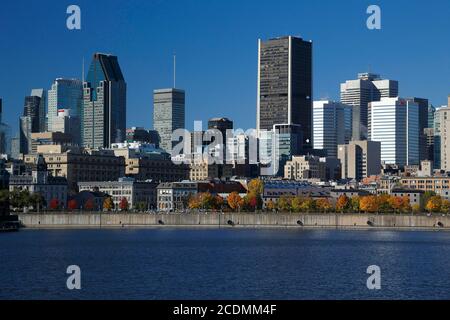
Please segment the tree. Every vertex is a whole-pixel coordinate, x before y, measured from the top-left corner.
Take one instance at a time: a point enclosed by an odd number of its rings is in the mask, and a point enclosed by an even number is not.
[[[441,208],[441,212],[447,214],[449,213],[450,209],[450,201],[445,199],[443,200],[442,201]]]
[[[128,200],[124,197],[123,197],[120,202],[119,205],[120,210],[123,211],[127,211],[129,209],[129,205]]]
[[[200,209],[201,207],[200,195],[198,194],[194,195],[191,195],[190,199],[189,197],[188,205],[189,209]]]
[[[390,204],[394,211],[394,212],[398,213],[402,211],[404,207],[404,201],[402,197],[400,197],[394,196],[390,198]]]
[[[76,200],[74,199],[73,199],[69,201],[68,204],[68,209],[70,210],[74,210],[78,209],[78,204]]]
[[[137,204],[136,202],[135,209],[140,212],[144,212],[147,208],[148,204],[145,202],[138,202]],[[110,208],[109,210],[111,210]]]
[[[360,209],[365,212],[368,213],[373,213],[378,212],[379,208],[378,200],[376,196],[365,196],[360,199]]]
[[[273,211],[276,209],[276,205],[275,202],[270,199],[267,203],[266,208],[268,209],[266,210]]]
[[[215,201],[214,205],[215,209],[220,210],[222,210],[224,204],[224,200],[220,195],[216,195],[214,201],[215,199]]]
[[[385,213],[391,212],[393,209],[391,204],[392,202],[392,198],[390,195],[384,194],[382,194],[378,196],[379,211]]]
[[[359,213],[360,211],[360,198],[359,196],[355,196],[351,198],[350,204],[351,210],[355,213]]]
[[[412,206],[412,209],[413,213],[417,214],[420,213],[421,209],[421,206],[418,204],[416,204]]]
[[[103,202],[103,209],[107,211],[110,211],[114,209],[114,203],[111,197],[107,197]]]
[[[432,196],[428,201],[425,209],[431,213],[432,212],[438,212],[441,210],[442,200],[440,196]]]
[[[55,198],[51,200],[49,206],[51,210],[55,210],[59,209],[60,205],[59,200]]]
[[[39,193],[35,193],[31,195],[30,196],[30,201],[33,207],[34,207],[38,212],[43,205],[44,207],[45,202],[45,198]]]
[[[234,211],[236,211],[240,209],[243,205],[243,200],[240,195],[236,192],[232,192],[228,197],[227,200],[228,206]]]
[[[300,197],[296,197],[292,199],[291,204],[292,211],[297,213],[301,211],[301,207],[304,200]]]
[[[86,210],[90,211],[94,209],[95,205],[95,204],[92,198],[89,198],[84,204],[84,210]]]
[[[264,184],[262,180],[260,179],[252,179],[248,184],[247,189],[248,187],[248,193],[251,193],[255,195],[261,195],[263,194]]]
[[[301,211],[309,213],[311,211],[315,209],[316,205],[315,201],[311,198],[306,198],[302,203],[300,207]]]
[[[336,211],[338,211],[342,213],[344,213],[344,211],[348,209],[350,203],[350,199],[344,194],[339,197],[336,203]]]
[[[291,210],[292,206],[291,207],[292,198],[287,196],[282,196],[278,199],[278,203],[277,206],[281,211],[288,212]]]
[[[323,212],[327,212],[333,208],[333,207],[328,198],[321,198],[316,201],[316,205],[317,209],[323,211]]]

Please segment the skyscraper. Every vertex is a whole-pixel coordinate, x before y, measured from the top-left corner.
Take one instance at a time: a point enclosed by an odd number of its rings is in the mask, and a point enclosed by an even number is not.
[[[10,133],[10,127],[6,124],[2,122],[2,113],[3,109],[2,100],[0,97],[0,154],[10,154],[10,138],[11,140]]]
[[[326,150],[329,157],[337,157],[338,145],[348,144],[351,139],[352,131],[352,110],[350,106],[337,102],[323,100],[325,101],[314,101],[313,106],[313,141],[314,149],[319,149]]]
[[[373,102],[369,103],[368,113],[369,125],[369,140],[381,142],[381,161],[387,164],[395,164],[400,166],[409,165],[417,165],[420,163],[419,158],[419,108],[418,104],[410,100],[399,98],[383,98],[378,102]]]
[[[85,147],[96,148],[109,147],[113,143],[125,141],[126,127],[126,84],[116,56],[107,54],[95,53],[88,72],[87,77],[83,84],[83,106],[81,123],[82,145]]]
[[[290,36],[265,41],[259,40],[258,69],[257,123],[257,130],[272,130],[274,125],[279,124],[288,124],[301,125],[303,133],[304,144],[311,147],[312,127],[312,43],[313,42]]]
[[[425,130],[428,126],[428,113],[429,103],[428,99],[414,97],[407,99],[416,103],[419,108],[419,159],[420,161],[424,160],[428,160],[427,147],[427,138],[425,134]]]
[[[170,154],[176,142],[172,142],[172,134],[176,129],[185,129],[185,91],[179,89],[171,88],[169,89],[162,89],[154,90],[154,101],[153,124],[155,130],[159,133],[160,139],[160,147]]]
[[[20,118],[20,153],[27,154],[31,152],[31,134],[34,133],[40,132],[41,118],[41,111],[42,105],[40,96],[34,95],[36,96],[29,96],[25,97],[25,101],[24,105],[23,114]]]
[[[382,98],[393,98],[398,96],[398,82],[391,80],[382,80],[379,75],[369,73],[360,73],[357,80],[349,80],[341,84],[341,102],[352,106],[353,114],[352,119],[353,123],[352,136],[352,140],[362,140],[367,139],[368,116],[367,111],[368,103],[374,101],[378,101]]]
[[[58,110],[64,109],[65,110],[70,110],[70,115],[73,117],[80,117],[83,104],[83,81],[76,79],[66,79],[58,78],[53,83],[50,90],[48,92],[48,108],[47,119],[48,123],[47,127],[47,131],[54,132],[55,130],[53,124],[54,120],[58,117]]]
[[[38,114],[39,119],[38,120],[39,124],[38,125],[39,127],[37,132],[42,132],[46,131],[46,122],[47,102],[47,91],[43,89],[32,89],[30,96],[35,97],[39,97],[40,99],[39,109]]]
[[[341,163],[341,175],[342,179],[355,179],[359,181],[372,175],[379,175],[381,171],[381,146],[380,142],[363,140],[365,141],[357,141],[353,140],[348,144],[338,146],[338,157]]]

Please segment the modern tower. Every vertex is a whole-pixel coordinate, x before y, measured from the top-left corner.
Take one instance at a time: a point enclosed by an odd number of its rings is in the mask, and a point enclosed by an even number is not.
[[[159,133],[160,139],[160,147],[170,154],[176,142],[172,142],[172,134],[176,129],[185,129],[185,91],[183,90],[172,88],[167,89],[162,89],[154,90],[153,103],[154,101],[153,123],[154,129]]]
[[[126,127],[126,84],[117,57],[109,54],[95,53],[92,60],[86,79],[83,83],[83,103],[81,124],[82,143],[83,147],[96,148],[110,147],[110,144],[125,141]]]
[[[418,104],[410,100],[399,98],[383,98],[378,102],[373,102],[369,103],[368,113],[369,125],[369,140],[373,141],[377,141],[381,143],[381,161],[387,164],[395,164],[400,166],[409,165],[419,165],[419,108]]]
[[[312,41],[304,41],[303,39],[290,36],[285,37],[272,39],[265,41],[259,40],[258,59],[258,84],[257,107],[257,130],[272,130],[275,124],[301,125],[303,133],[304,144],[311,147],[312,127]]]
[[[417,104],[419,108],[419,159],[420,161],[424,160],[428,160],[427,147],[427,138],[425,134],[425,130],[428,126],[428,115],[429,103],[428,99],[414,97],[407,99]]]
[[[337,158],[338,145],[345,145],[351,140],[352,130],[352,110],[350,106],[338,102],[322,100],[324,101],[314,101],[313,106],[313,143],[314,149],[327,150],[327,156]]]
[[[32,89],[30,96],[35,97],[39,97],[40,99],[39,112],[38,116],[39,128],[37,132],[42,132],[46,131],[46,122],[47,102],[47,91],[43,89]]]
[[[25,101],[24,105],[23,114],[20,118],[20,153],[25,154],[31,153],[31,134],[34,133],[40,132],[41,118],[41,111],[42,105],[40,96],[29,96],[25,97]]]
[[[398,96],[398,82],[391,80],[383,80],[379,75],[370,73],[360,73],[357,80],[349,80],[341,84],[341,102],[348,105],[352,106],[353,113],[352,136],[352,140],[363,140],[367,139],[368,116],[367,111],[368,103],[374,101],[378,101],[382,98],[393,98]]]
[[[48,109],[47,118],[48,120],[47,131],[54,132],[55,130],[53,123],[58,116],[58,111],[62,109],[70,111],[71,116],[76,117],[80,117],[83,104],[83,81],[76,79],[66,79],[58,78],[53,83],[50,90],[48,92]]]
[[[10,154],[10,127],[6,124],[2,122],[2,113],[3,109],[2,100],[0,97],[0,154]]]

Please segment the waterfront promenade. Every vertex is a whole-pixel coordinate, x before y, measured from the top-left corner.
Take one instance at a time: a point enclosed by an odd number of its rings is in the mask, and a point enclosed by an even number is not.
[[[344,214],[339,213],[317,214],[298,214],[264,213],[260,214],[240,213],[227,213],[165,214],[110,213],[28,213],[19,215],[19,219],[24,227],[29,228],[109,228],[193,227],[234,228],[317,228],[372,229],[382,228],[397,229],[430,229],[450,231],[450,216],[435,215],[431,216],[418,215]]]

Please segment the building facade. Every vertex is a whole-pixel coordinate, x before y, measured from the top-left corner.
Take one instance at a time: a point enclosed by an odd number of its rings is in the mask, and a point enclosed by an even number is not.
[[[97,191],[110,195],[116,208],[118,209],[122,199],[126,199],[129,205],[129,208],[135,208],[138,204],[148,209],[148,210],[156,208],[156,191],[157,183],[146,181],[136,181],[132,178],[119,178],[118,181],[106,181],[84,182],[79,182],[78,187],[80,192],[85,191]]]
[[[160,147],[170,154],[175,143],[176,142],[172,142],[172,134],[176,129],[185,129],[185,91],[179,89],[171,88],[169,89],[164,89],[154,90],[153,101],[154,102],[153,125],[155,130],[159,133],[160,141]]]
[[[338,145],[338,158],[340,161],[342,170],[341,175],[342,179],[355,179],[359,181],[373,175],[379,175],[381,171],[381,142],[362,140],[364,141],[352,141],[346,145]]]
[[[398,82],[391,80],[383,80],[379,75],[370,73],[360,73],[357,80],[349,80],[341,84],[341,102],[352,107],[352,140],[364,140],[368,138],[368,102],[378,101],[382,98],[389,97],[398,97]]]
[[[196,182],[182,181],[184,182],[163,183],[157,186],[157,205],[158,211],[169,212],[183,211],[188,209],[188,205],[189,199],[197,194],[198,190],[198,185]]]
[[[377,141],[381,143],[381,161],[387,164],[395,164],[400,166],[411,165],[417,165],[420,163],[419,156],[419,108],[417,103],[400,98],[383,98],[378,102],[371,102],[369,105],[369,140],[373,141]]]
[[[314,101],[313,108],[313,143],[314,149],[326,150],[328,156],[337,158],[338,145],[347,144],[350,140],[352,136],[352,111],[351,107],[338,102],[328,101]]]
[[[50,132],[56,132],[60,131],[60,127],[54,127],[54,121],[61,115],[58,111],[62,109],[66,110],[70,110],[69,112],[71,116],[79,118],[82,113],[83,103],[83,81],[76,79],[68,79],[58,78],[52,83],[51,88],[48,92],[47,130]],[[77,126],[80,126],[79,121]]]
[[[289,36],[263,41],[259,39],[258,60],[258,82],[257,86],[258,90],[257,101],[257,130],[271,130],[275,124],[294,124],[301,125],[303,133],[303,144],[311,146],[312,142],[312,48],[312,41],[304,41],[303,39]]]
[[[83,85],[83,107],[81,123],[82,146],[88,148],[108,148],[113,143],[125,141],[126,123],[126,84],[116,56],[103,54],[99,53],[95,53],[88,72],[87,77]]]

